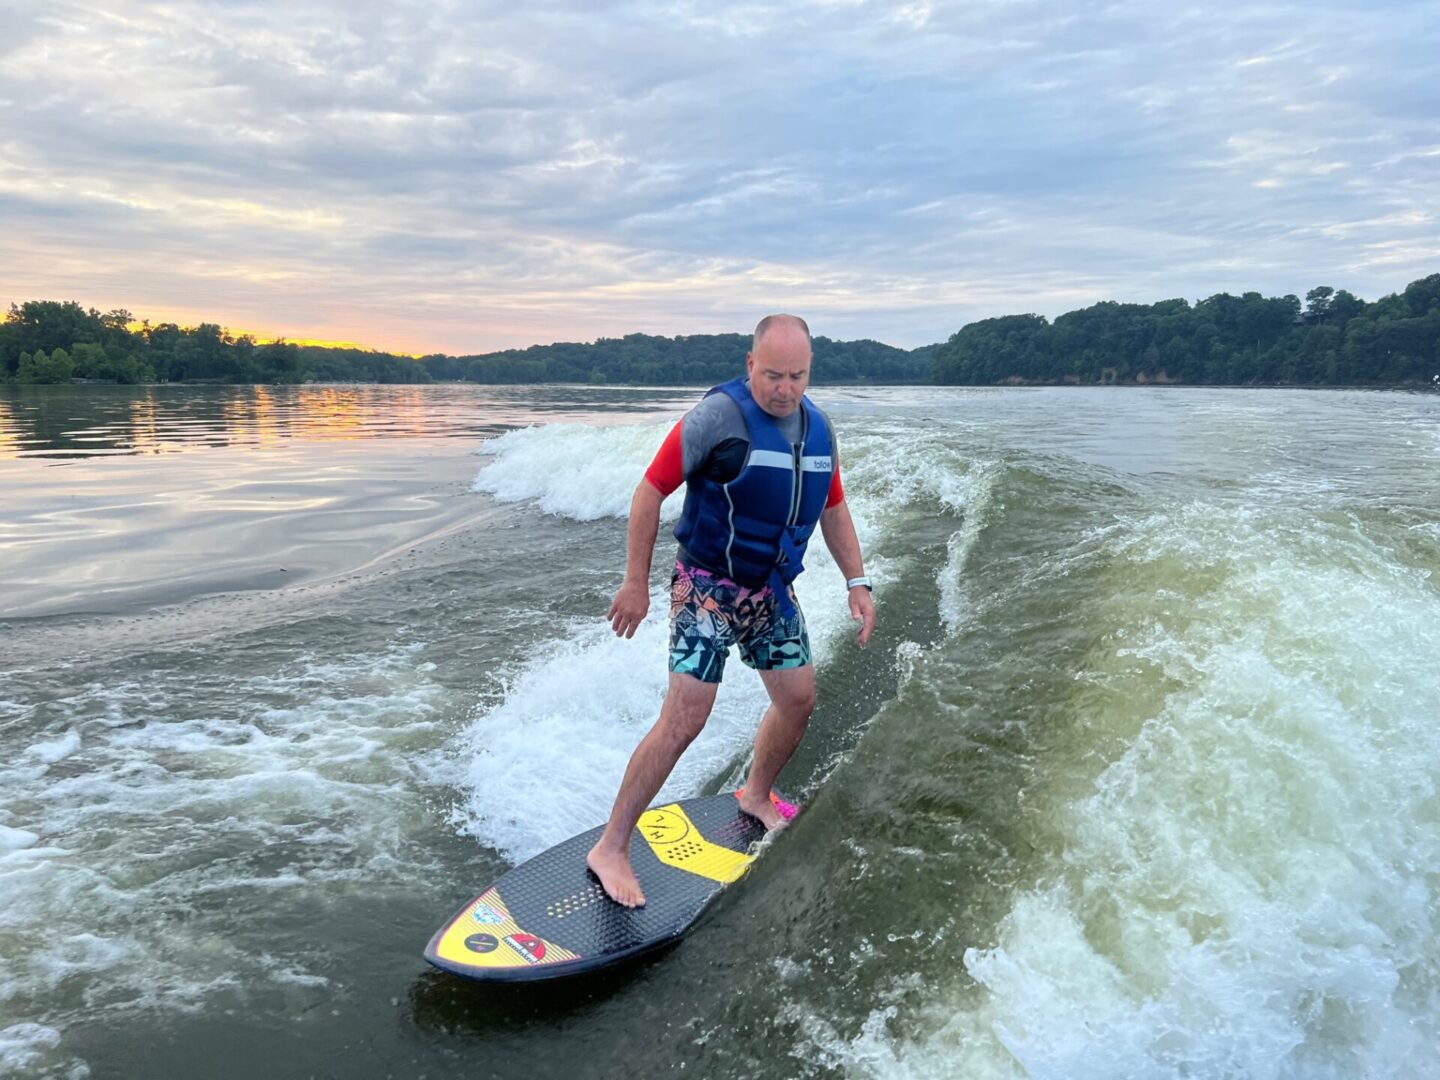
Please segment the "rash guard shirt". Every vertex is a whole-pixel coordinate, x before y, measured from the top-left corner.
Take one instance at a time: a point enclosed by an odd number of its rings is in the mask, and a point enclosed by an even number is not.
[[[749,452],[748,432],[740,408],[727,394],[711,394],[696,405],[671,430],[645,474],[645,479],[663,496],[667,496],[693,476],[702,475],[718,483],[726,483],[734,479],[743,467]],[[844,495],[833,425],[825,415],[836,462],[826,503],[827,509],[843,501]],[[789,416],[775,420],[787,441],[798,442],[801,437],[801,413],[798,409]]]

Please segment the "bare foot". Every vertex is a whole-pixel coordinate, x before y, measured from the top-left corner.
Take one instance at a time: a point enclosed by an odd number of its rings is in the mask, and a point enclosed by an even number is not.
[[[786,820],[767,797],[752,798],[750,792],[747,790],[741,793],[739,800],[740,809],[745,813],[760,820],[768,832],[781,827],[787,824]]]
[[[646,901],[638,880],[625,853],[616,854],[602,851],[598,845],[587,854],[587,864],[599,879],[606,892],[614,901],[628,908],[643,907]]]

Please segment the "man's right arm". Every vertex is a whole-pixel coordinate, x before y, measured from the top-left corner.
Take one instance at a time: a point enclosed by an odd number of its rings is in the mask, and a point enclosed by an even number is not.
[[[627,531],[627,561],[625,577],[606,616],[617,635],[631,638],[649,610],[649,577],[658,531],[662,502],[684,482],[683,441],[685,422],[684,417],[670,431],[635,491],[632,500]]]
[[[744,419],[735,403],[723,395],[710,395],[693,408],[671,429],[633,495],[627,532],[627,573],[607,616],[617,635],[631,638],[649,609],[649,577],[659,523],[662,502],[695,472],[714,472],[715,453],[734,443],[740,443],[737,467],[743,464],[748,442],[735,436],[745,434]],[[733,479],[733,473],[723,479]]]
[[[658,531],[662,503],[665,497],[646,477],[639,483],[632,499],[627,532],[627,564],[625,578],[612,603],[607,616],[617,636],[631,638],[649,610],[649,577]]]

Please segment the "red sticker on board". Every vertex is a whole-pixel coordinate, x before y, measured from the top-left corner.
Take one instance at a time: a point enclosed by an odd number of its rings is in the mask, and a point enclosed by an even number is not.
[[[522,933],[507,936],[505,940],[530,963],[537,963],[543,960],[546,951],[544,942],[532,935]]]

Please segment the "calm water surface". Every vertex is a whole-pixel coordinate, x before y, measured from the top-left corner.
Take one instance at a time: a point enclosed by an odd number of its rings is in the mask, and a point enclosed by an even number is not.
[[[1179,390],[815,389],[838,427],[846,486],[877,588],[881,627],[870,649],[855,648],[836,568],[821,553],[799,584],[815,646],[822,704],[783,784],[808,810],[678,949],[648,966],[540,992],[494,992],[427,969],[418,954],[437,925],[509,865],[603,819],[631,747],[654,718],[664,687],[666,540],[661,539],[650,618],[631,642],[610,636],[602,616],[624,567],[624,517],[636,479],[693,390],[441,387],[164,388],[0,388],[0,1071],[19,1076],[915,1077],[1411,1077],[1440,1069],[1440,795],[1434,778],[1440,740],[1440,396],[1388,393]],[[734,784],[765,699],[756,678],[734,664],[713,718],[663,794],[680,798]]]

